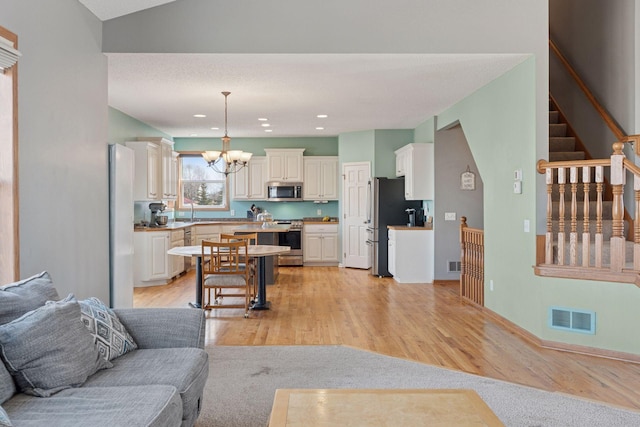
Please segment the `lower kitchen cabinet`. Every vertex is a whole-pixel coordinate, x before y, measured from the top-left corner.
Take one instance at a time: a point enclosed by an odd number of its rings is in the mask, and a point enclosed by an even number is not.
[[[337,265],[339,259],[338,232],[338,224],[305,224],[303,231],[303,261],[305,265]]]
[[[138,232],[134,233],[134,286],[151,286],[166,283],[169,276],[172,261],[167,253],[170,248],[170,231],[155,231],[153,232]]]
[[[167,251],[171,248],[184,245],[184,230],[175,230],[173,231],[156,231],[134,232],[134,286],[139,287],[160,285],[165,284],[172,278],[180,274],[184,271],[184,258],[180,256],[167,255]]]
[[[185,271],[185,266],[184,257],[182,256],[169,255],[170,263],[170,277],[175,277],[179,275]],[[175,230],[171,232],[171,243],[170,248],[172,249],[178,247],[184,246],[184,230]]]
[[[388,235],[388,269],[398,283],[431,283],[434,279],[434,239],[433,230],[416,227],[411,228],[405,227],[390,227]]]

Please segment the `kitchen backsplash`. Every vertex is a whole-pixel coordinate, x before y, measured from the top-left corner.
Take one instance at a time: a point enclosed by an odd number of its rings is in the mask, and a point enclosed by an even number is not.
[[[301,202],[277,202],[255,201],[231,201],[231,210],[235,210],[235,215],[232,217],[230,210],[222,211],[206,211],[194,209],[194,218],[227,218],[231,217],[240,219],[247,218],[247,213],[254,204],[263,211],[267,210],[277,219],[294,219],[306,217],[316,217],[321,216],[338,217],[338,201],[333,201],[325,203]],[[134,222],[138,223],[143,220],[150,220],[149,202],[134,202]],[[163,214],[169,216],[169,220],[175,219],[182,220],[191,218],[191,214],[190,209],[178,211],[176,216],[172,208],[168,207]],[[165,203],[170,206],[173,204]]]

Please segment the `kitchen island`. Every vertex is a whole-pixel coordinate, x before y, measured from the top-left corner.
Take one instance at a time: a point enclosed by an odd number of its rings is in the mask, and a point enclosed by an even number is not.
[[[232,229],[233,234],[239,234],[258,233],[257,245],[279,245],[279,239],[278,234],[289,231],[290,225],[288,224],[271,224],[267,227],[262,227],[261,223],[240,225]],[[274,284],[277,279],[279,272],[279,262],[278,255],[264,257],[264,264],[265,284]]]

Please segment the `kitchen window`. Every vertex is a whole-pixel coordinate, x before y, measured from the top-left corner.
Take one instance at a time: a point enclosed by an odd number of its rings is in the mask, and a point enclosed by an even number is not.
[[[197,209],[218,210],[229,210],[228,195],[228,181],[223,173],[219,173],[209,167],[207,163],[200,154],[180,154],[180,165],[179,184],[180,192],[178,200],[178,208],[190,208],[193,202],[193,207]]]

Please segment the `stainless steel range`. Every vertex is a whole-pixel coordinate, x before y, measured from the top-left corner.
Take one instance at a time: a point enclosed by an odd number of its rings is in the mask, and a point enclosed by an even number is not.
[[[291,247],[291,251],[284,255],[279,255],[279,266],[303,266],[303,257],[302,236],[303,222],[301,219],[285,220],[281,219],[277,219],[274,221],[278,224],[285,224],[290,225],[289,231],[287,232],[278,233],[278,244],[281,246],[287,246]]]

